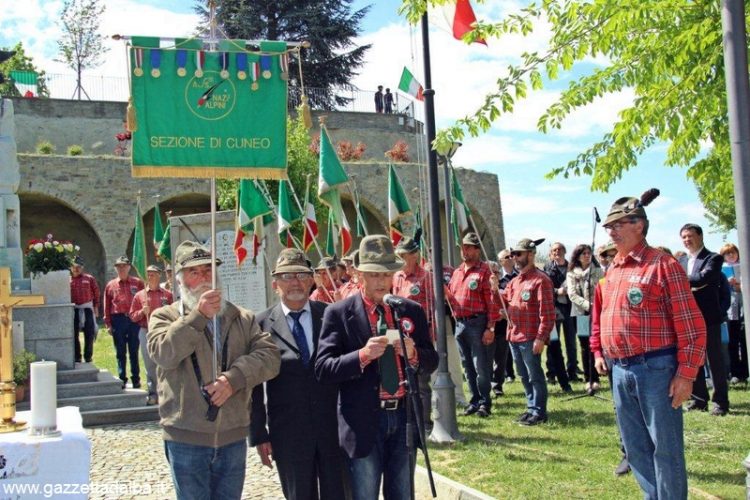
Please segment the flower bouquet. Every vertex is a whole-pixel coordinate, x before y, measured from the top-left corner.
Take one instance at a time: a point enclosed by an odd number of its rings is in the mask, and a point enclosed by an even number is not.
[[[54,239],[52,234],[48,234],[45,240],[34,239],[29,241],[25,255],[25,261],[28,271],[35,277],[41,274],[46,274],[51,271],[69,270],[80,248],[69,241],[62,241]]]

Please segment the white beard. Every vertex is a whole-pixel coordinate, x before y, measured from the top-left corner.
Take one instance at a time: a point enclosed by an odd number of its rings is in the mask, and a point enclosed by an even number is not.
[[[192,310],[196,309],[201,295],[212,288],[210,283],[202,284],[195,288],[191,289],[181,282],[179,275],[177,281],[181,299],[188,310]],[[221,300],[221,308],[219,312],[219,315],[223,314],[226,309],[226,300],[222,295]],[[220,279],[217,276],[217,284],[216,282],[217,289],[221,289]]]

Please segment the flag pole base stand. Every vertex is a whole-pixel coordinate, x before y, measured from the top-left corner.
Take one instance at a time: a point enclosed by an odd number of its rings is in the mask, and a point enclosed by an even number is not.
[[[431,443],[448,444],[465,439],[458,430],[456,415],[455,386],[450,377],[450,373],[438,371],[433,388],[433,393],[435,397],[436,403],[433,408],[434,415],[433,419],[434,425],[428,439]]]

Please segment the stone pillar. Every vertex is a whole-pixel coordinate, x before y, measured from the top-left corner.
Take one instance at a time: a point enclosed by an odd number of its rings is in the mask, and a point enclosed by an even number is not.
[[[0,267],[9,267],[11,271],[11,279],[22,279],[22,249],[20,239],[20,203],[17,194],[20,179],[19,166],[17,159],[13,101],[9,99],[0,99]]]

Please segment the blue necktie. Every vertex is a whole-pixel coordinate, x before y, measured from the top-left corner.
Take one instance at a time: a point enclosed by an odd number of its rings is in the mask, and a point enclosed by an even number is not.
[[[289,315],[293,320],[293,324],[292,333],[299,350],[300,355],[303,365],[308,366],[310,359],[310,354],[305,333],[300,321],[300,316],[306,311],[304,310],[296,312],[290,311]]]

